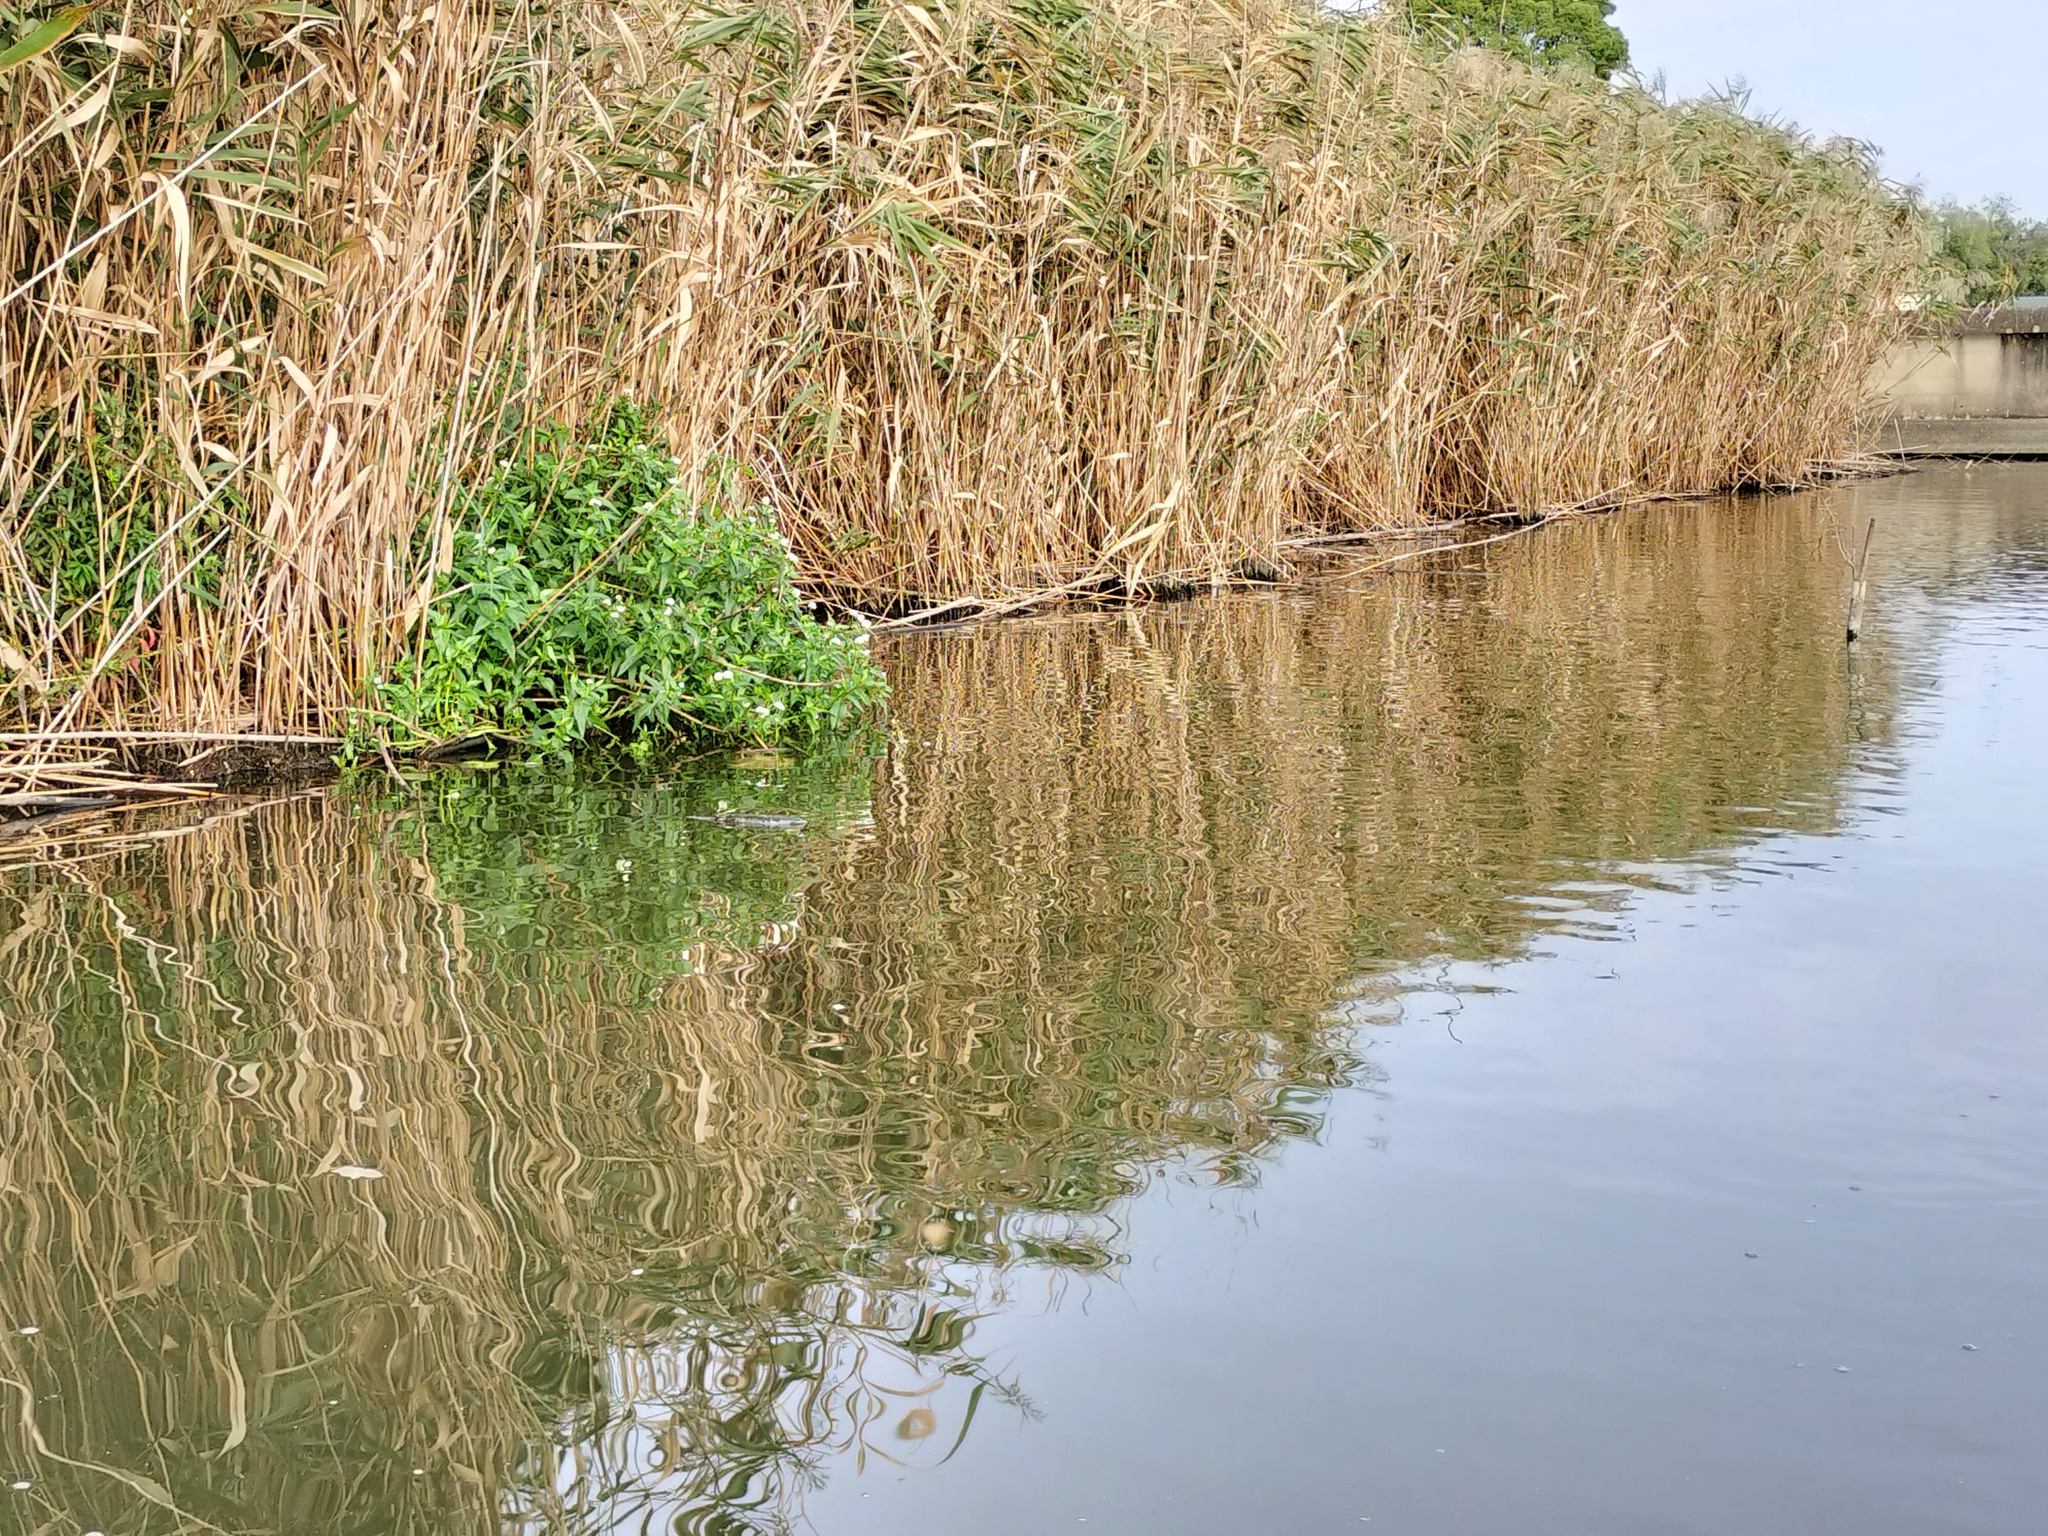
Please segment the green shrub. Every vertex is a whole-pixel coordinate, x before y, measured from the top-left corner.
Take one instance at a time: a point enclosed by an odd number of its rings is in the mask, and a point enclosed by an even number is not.
[[[676,465],[635,409],[621,405],[604,416],[593,438],[578,442],[558,428],[461,499],[451,565],[427,609],[414,648],[382,681],[379,701],[401,730],[422,741],[493,731],[555,749],[599,735],[715,741],[799,741],[853,725],[880,705],[886,686],[857,627],[816,620],[794,585],[790,551],[768,514],[745,501],[731,472],[715,476],[704,498],[692,503]]]
[[[1965,302],[1973,305],[2006,301],[2016,296],[2048,293],[2048,222],[2025,219],[2008,200],[1995,199],[1975,208],[1951,204],[1938,210],[1940,225],[1940,259],[1960,279]]]
[[[1569,65],[1589,69],[1604,80],[1628,63],[1628,45],[1623,33],[1609,20],[1615,8],[1611,0],[1399,0],[1399,8],[1416,32],[1458,44],[1474,43],[1498,49],[1527,62],[1540,65]]]

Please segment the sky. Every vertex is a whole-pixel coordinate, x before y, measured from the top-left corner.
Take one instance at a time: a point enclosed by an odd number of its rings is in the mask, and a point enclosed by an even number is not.
[[[1672,99],[1746,81],[1752,112],[1793,123],[1820,136],[1844,135],[1879,145],[1888,178],[1918,184],[1932,197],[1974,202],[1997,194],[2011,198],[2025,215],[2048,220],[2048,0],[1618,0],[1613,19],[1629,39],[1633,66],[1646,81],[1662,70]]]

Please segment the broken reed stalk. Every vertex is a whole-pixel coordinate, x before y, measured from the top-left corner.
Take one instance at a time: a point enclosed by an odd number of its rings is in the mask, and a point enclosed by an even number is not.
[[[1430,56],[1392,26],[1277,0],[1190,9],[1131,0],[960,0],[954,4],[566,5],[541,12],[505,0],[248,7],[137,0],[64,12],[0,78],[0,270],[28,274],[0,306],[0,723],[31,733],[59,728],[330,736],[360,725],[376,679],[414,640],[471,481],[536,427],[630,393],[655,413],[690,472],[725,457],[753,471],[816,593],[873,611],[1002,604],[1062,586],[1218,583],[1283,565],[1287,541],[1484,513],[1795,481],[1853,449],[1866,378],[1898,330],[1924,255],[1916,218],[1853,146],[1817,146],[1713,102],[1680,106],[1474,52]],[[45,738],[0,748],[0,760],[63,755]]]

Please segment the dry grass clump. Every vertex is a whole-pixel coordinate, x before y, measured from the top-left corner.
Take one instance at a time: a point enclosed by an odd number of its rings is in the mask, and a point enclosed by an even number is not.
[[[333,734],[410,640],[448,558],[457,488],[545,421],[576,421],[621,392],[647,403],[688,465],[726,456],[752,469],[818,591],[867,607],[1105,582],[1216,581],[1275,563],[1284,535],[1794,478],[1851,448],[1858,401],[1922,251],[1912,220],[1852,149],[1818,149],[1717,106],[1679,107],[1473,53],[1427,58],[1389,27],[1273,0],[1183,6],[1084,0],[772,0],[752,10],[478,0],[130,3],[56,12],[0,77],[0,717],[42,733],[119,727]]]

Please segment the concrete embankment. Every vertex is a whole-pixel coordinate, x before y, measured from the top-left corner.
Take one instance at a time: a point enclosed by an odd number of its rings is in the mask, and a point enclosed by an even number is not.
[[[1894,350],[1879,383],[1892,408],[1878,450],[1896,457],[2048,457],[2048,298],[1974,310],[1946,336],[1909,342]]]

